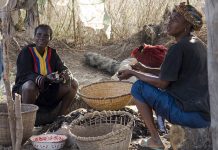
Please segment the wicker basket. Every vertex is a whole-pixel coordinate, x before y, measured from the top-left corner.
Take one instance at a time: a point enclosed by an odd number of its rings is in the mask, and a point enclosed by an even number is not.
[[[32,131],[34,127],[35,122],[36,112],[38,109],[39,108],[35,105],[27,104],[22,104],[21,107],[22,114],[23,126],[24,130],[23,131],[23,142],[24,142],[29,139],[30,136],[32,136]],[[11,141],[9,125],[8,117],[7,104],[5,103],[1,103],[0,106],[0,141],[0,145],[8,146],[11,145]]]
[[[89,85],[82,87],[79,93],[79,94],[86,103],[91,107],[97,110],[116,110],[120,109],[124,107],[128,104],[131,99],[132,95],[131,97],[130,91],[133,83],[121,81],[103,81],[105,82],[101,82],[93,83]]]
[[[76,143],[80,150],[128,150],[132,135],[132,131],[134,123],[134,118],[130,113],[123,111],[104,111],[102,112],[95,112],[87,114],[83,117],[79,118],[72,122],[71,127],[71,131],[72,135],[75,139]]]

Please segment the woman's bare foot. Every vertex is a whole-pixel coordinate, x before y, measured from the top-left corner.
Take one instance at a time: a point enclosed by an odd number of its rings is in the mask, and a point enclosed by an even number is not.
[[[153,149],[158,148],[164,149],[164,146],[161,140],[160,139],[146,138],[147,139],[142,139],[140,143],[141,146],[144,147],[155,148]]]

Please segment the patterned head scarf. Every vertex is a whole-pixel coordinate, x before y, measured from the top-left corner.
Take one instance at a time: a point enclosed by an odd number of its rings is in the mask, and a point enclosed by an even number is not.
[[[203,24],[202,18],[202,14],[195,8],[192,6],[188,4],[186,6],[185,2],[181,3],[179,4],[181,5],[175,5],[175,6],[174,10],[185,18],[188,22],[192,24],[195,31],[199,31],[201,28]]]

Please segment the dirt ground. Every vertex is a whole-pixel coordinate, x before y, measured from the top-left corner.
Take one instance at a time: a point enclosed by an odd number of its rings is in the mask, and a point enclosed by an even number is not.
[[[71,71],[76,79],[79,81],[80,86],[99,81],[106,80],[110,79],[110,75],[97,69],[93,68],[89,66],[84,63],[84,54],[88,52],[95,52],[104,56],[112,58],[118,61],[121,61],[129,57],[131,52],[134,48],[138,47],[144,43],[149,44],[151,43],[151,39],[149,37],[148,33],[144,31],[141,31],[128,38],[120,41],[112,42],[105,43],[101,45],[100,44],[96,45],[79,45],[75,47],[75,43],[74,43],[69,39],[63,39],[59,40],[55,39],[52,40],[49,45],[57,50],[58,53],[62,59]],[[21,48],[28,44],[34,42],[27,37],[22,32],[16,34],[15,39],[19,45],[18,47],[15,41],[11,42],[9,53],[11,77],[13,83],[16,70],[16,60],[19,53],[19,46]],[[161,44],[169,47],[173,41],[170,37],[163,33],[165,32],[160,30],[153,42],[154,45]],[[207,33],[205,24],[200,32],[195,33],[202,41],[207,42]]]
[[[70,69],[74,76],[79,82],[80,85],[84,85],[95,82],[103,80],[107,80],[110,79],[110,75],[105,72],[102,72],[102,71],[91,67],[86,65],[84,62],[84,57],[83,55],[88,52],[95,52],[103,55],[120,61],[128,57],[129,57],[130,53],[133,48],[138,47],[140,43],[136,40],[127,40],[116,43],[111,43],[110,45],[106,44],[102,46],[80,46],[76,47],[70,45],[74,45],[74,43],[67,43],[65,39],[59,40],[55,39],[50,42],[50,46],[56,49],[61,58],[65,63],[68,68]],[[17,45],[13,40],[11,43],[9,54],[10,60],[10,67],[12,79],[12,83],[14,78],[16,70],[16,60],[19,53],[19,49]],[[30,43],[32,43],[32,41],[27,38],[23,38],[23,33],[19,33],[15,38],[21,48]]]
[[[59,40],[55,39],[50,42],[50,46],[56,49],[61,58],[62,59],[78,81],[80,86],[86,85],[92,83],[105,80],[110,80],[111,75],[107,73],[97,69],[89,66],[85,64],[84,59],[84,54],[88,52],[95,52],[114,59],[118,61],[121,61],[129,57],[130,53],[133,49],[137,47],[141,44],[140,39],[141,33],[139,33],[128,39],[114,43],[107,44],[99,46],[81,46],[75,47],[73,43],[69,43],[64,40]],[[16,60],[19,53],[19,49],[15,41],[11,42],[9,54],[10,60],[11,79],[13,85],[14,80],[16,71]],[[30,43],[33,42],[27,38],[24,38],[23,33],[18,33],[15,39],[19,44],[21,48]],[[138,140],[132,142],[130,148],[131,150],[138,149],[144,150],[138,146]],[[34,149],[30,143],[27,143],[23,148],[23,150],[30,150]],[[166,138],[162,137],[162,139],[166,146],[166,150],[170,148],[170,145]],[[0,146],[0,150],[9,150],[12,148],[4,148]]]
[[[142,44],[142,37],[143,33],[138,33],[129,38],[124,40],[111,43],[107,43],[103,45],[89,46],[90,45],[83,46],[79,46],[75,47],[75,44],[70,42],[66,39],[59,40],[55,39],[50,42],[50,46],[56,49],[58,53],[62,59],[71,71],[76,79],[78,80],[80,86],[86,85],[92,83],[105,80],[110,80],[111,76],[107,73],[97,69],[89,66],[84,63],[84,54],[88,52],[95,52],[114,59],[120,61],[124,60],[124,59],[129,57],[131,51]],[[11,44],[9,54],[10,59],[11,81],[13,86],[16,70],[16,60],[19,53],[19,49],[15,41],[12,41]],[[18,33],[15,38],[21,48],[26,45],[33,42],[30,39],[25,37],[22,33]],[[166,44],[171,40],[167,37],[160,37],[156,42],[156,44]],[[170,144],[166,137],[161,137],[166,146],[166,150],[170,148]],[[33,149],[31,145],[27,144],[24,148],[25,150],[29,150]],[[7,149],[0,146],[0,150],[7,150]],[[3,92],[3,96],[5,92],[1,85],[0,87]],[[205,40],[205,33],[202,38],[203,41],[207,41]],[[138,147],[136,147],[131,149],[143,149]],[[137,143],[135,140],[132,144]],[[5,100],[4,95],[3,98]],[[206,32],[201,32],[204,33]]]

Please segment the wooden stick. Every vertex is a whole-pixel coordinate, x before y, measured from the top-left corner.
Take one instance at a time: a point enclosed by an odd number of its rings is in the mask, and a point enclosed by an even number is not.
[[[15,43],[18,50],[19,51],[21,51],[22,50],[18,42],[15,37],[12,37],[12,39]]]
[[[15,150],[21,150],[23,135],[23,123],[22,119],[21,104],[21,99],[20,95],[16,94],[15,95],[15,110],[16,126],[16,137]]]
[[[14,150],[15,146],[15,122],[14,107],[14,103],[12,99],[10,101],[9,99],[7,100],[8,114],[9,126],[10,130],[12,145],[13,150]]]
[[[10,29],[10,24],[11,22],[9,21],[10,15],[8,11],[8,6],[4,8],[2,14],[2,24],[3,42],[3,55],[4,65],[5,71],[4,69],[4,74],[3,78],[5,86],[7,99],[8,114],[9,126],[11,135],[12,147],[14,150],[15,142],[15,122],[14,107],[14,103],[12,99],[10,84],[9,75],[9,56],[8,52],[10,39],[10,32],[9,27]]]

